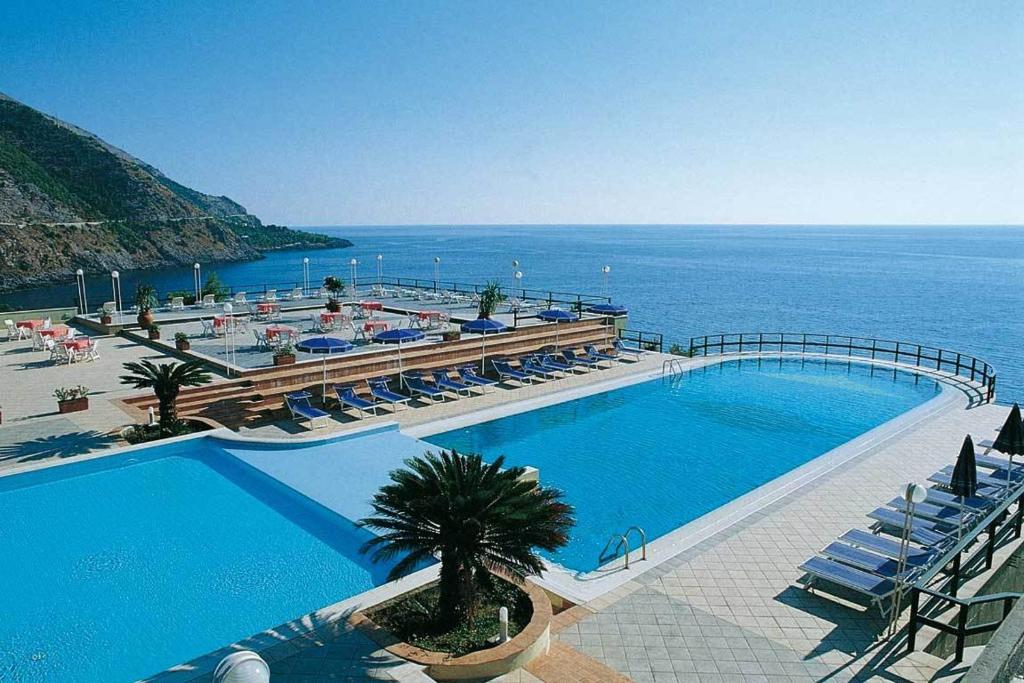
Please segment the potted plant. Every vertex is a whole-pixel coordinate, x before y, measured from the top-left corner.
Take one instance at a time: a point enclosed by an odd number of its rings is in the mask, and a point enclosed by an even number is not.
[[[142,329],[149,329],[153,323],[154,315],[152,311],[158,304],[155,287],[142,283],[137,286],[135,297],[135,304],[139,312],[136,320]]]
[[[501,293],[500,283],[490,280],[479,294],[478,315],[478,319],[489,319],[497,308],[500,302],[504,300],[504,296]]]
[[[441,334],[442,340],[446,342],[459,340],[461,337],[461,331],[458,329],[450,329],[448,330],[444,330]]]
[[[107,326],[111,325],[113,320],[112,315],[105,307],[101,307],[97,309],[98,316],[99,314],[101,324]]]
[[[284,344],[273,351],[273,362],[275,366],[290,365],[296,363],[296,358],[294,348],[289,344]]]
[[[333,312],[337,312],[341,309],[339,299],[344,290],[344,282],[339,278],[335,276],[326,276],[323,282],[323,287],[328,291],[328,300],[326,306],[329,311]]]
[[[193,360],[182,363],[173,363],[157,365],[148,360],[124,363],[124,368],[132,374],[119,377],[122,384],[130,385],[136,388],[152,388],[159,402],[159,419],[161,436],[171,436],[181,423],[177,416],[176,403],[181,388],[185,386],[199,386],[210,381],[211,377],[205,370],[202,361]]]
[[[183,332],[177,332],[174,336],[176,349],[179,351],[188,351],[190,348],[190,343],[188,335]]]
[[[160,340],[160,331],[159,325],[152,321],[148,326],[148,338],[151,340]]]
[[[89,389],[81,385],[74,387],[62,387],[58,388],[54,391],[54,395],[57,399],[59,412],[63,414],[87,410],[89,406],[88,397]]]

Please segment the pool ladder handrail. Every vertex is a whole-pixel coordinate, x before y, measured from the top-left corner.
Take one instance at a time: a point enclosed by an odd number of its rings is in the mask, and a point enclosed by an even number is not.
[[[613,541],[618,541],[620,546],[624,548],[624,569],[629,569],[630,565],[630,553],[629,536],[634,531],[640,535],[641,543],[641,562],[647,559],[646,547],[647,543],[646,538],[646,534],[642,527],[634,525],[630,527],[622,534],[612,534],[609,540],[609,544]]]
[[[681,361],[677,358],[671,358],[663,361],[662,372],[662,376],[668,375],[673,376],[684,373],[684,369]]]

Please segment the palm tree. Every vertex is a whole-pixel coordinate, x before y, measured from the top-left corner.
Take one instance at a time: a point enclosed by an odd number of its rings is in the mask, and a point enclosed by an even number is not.
[[[159,402],[159,414],[160,430],[163,435],[170,435],[178,423],[176,401],[181,388],[185,386],[197,386],[210,382],[211,376],[205,370],[202,361],[192,360],[181,363],[155,364],[147,360],[124,363],[124,368],[133,374],[120,376],[121,382],[139,388],[152,388]]]
[[[439,554],[441,562],[437,619],[441,627],[452,627],[465,619],[472,624],[477,584],[487,584],[489,570],[519,579],[543,571],[543,562],[533,549],[552,551],[568,543],[568,531],[574,522],[572,506],[561,502],[562,492],[520,479],[525,468],[501,469],[505,458],[499,457],[491,464],[484,463],[479,455],[463,455],[451,450],[407,460],[408,469],[391,472],[392,483],[382,487],[371,502],[375,514],[360,521],[360,525],[384,532],[366,543],[361,552],[373,552],[374,562],[405,554],[390,572],[389,581],[400,577]]]

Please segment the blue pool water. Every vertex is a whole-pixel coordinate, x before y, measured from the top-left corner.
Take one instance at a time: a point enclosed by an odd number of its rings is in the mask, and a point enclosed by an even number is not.
[[[388,566],[374,566],[356,552],[368,533],[252,472],[203,438],[177,446],[157,448],[0,480],[0,572],[4,587],[0,594],[0,681],[117,682],[146,676],[384,583]]]
[[[542,483],[565,491],[565,500],[576,507],[577,521],[570,543],[550,558],[569,569],[587,572],[599,566],[598,556],[612,534],[640,524],[651,540],[675,529],[934,397],[941,390],[932,379],[857,365],[794,360],[757,362],[748,360],[728,362],[688,374],[677,380],[654,380],[425,438],[437,446],[484,454],[486,459],[505,454],[508,464],[538,467]]]

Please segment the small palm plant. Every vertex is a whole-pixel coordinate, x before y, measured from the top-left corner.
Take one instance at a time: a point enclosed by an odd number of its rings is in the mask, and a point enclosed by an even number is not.
[[[152,388],[159,402],[159,421],[161,435],[172,435],[178,423],[176,402],[182,386],[198,386],[210,382],[211,376],[205,370],[202,362],[194,360],[181,363],[155,364],[147,360],[124,363],[124,368],[132,374],[120,376],[121,383],[131,385],[137,388]]]
[[[499,457],[491,464],[484,463],[479,455],[464,455],[451,450],[407,460],[408,469],[391,472],[392,483],[382,487],[371,502],[375,514],[360,521],[360,525],[383,532],[363,545],[362,552],[373,552],[373,561],[387,560],[404,554],[391,571],[389,581],[399,578],[438,554],[441,562],[437,622],[438,627],[449,628],[467,620],[472,625],[477,587],[489,583],[488,570],[520,579],[544,569],[536,548],[552,551],[566,544],[573,521],[573,508],[561,500],[562,492],[520,479],[525,469],[518,467],[503,469],[504,457]]]
[[[478,318],[485,319],[490,318],[497,308],[499,304],[504,298],[501,292],[501,285],[497,282],[492,281],[487,283],[479,295],[478,314]]]

